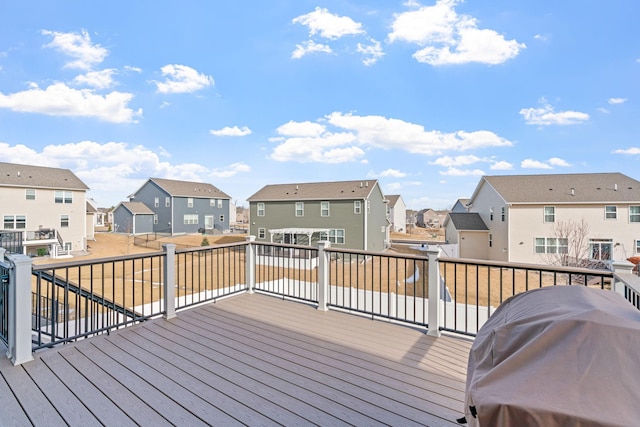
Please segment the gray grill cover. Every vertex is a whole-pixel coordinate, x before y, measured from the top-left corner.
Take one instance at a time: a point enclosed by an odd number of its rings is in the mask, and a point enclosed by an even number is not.
[[[615,292],[578,286],[557,286],[533,290],[511,297],[500,306],[480,330],[471,349],[468,365],[466,391],[466,418],[470,426],[574,426],[579,425],[640,426],[640,312]],[[470,407],[475,407],[477,419],[470,414]]]

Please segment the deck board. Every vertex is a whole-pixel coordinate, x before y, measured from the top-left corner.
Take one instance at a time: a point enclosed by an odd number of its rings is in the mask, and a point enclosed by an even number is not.
[[[179,312],[176,318],[151,320],[138,325],[37,353],[34,361],[14,368],[7,360],[0,361],[0,397],[3,407],[0,424],[69,425],[270,425],[411,425],[452,426],[463,411],[466,364],[471,342],[466,339],[427,336],[424,331],[334,310],[323,312],[310,305],[259,294],[243,294]]]

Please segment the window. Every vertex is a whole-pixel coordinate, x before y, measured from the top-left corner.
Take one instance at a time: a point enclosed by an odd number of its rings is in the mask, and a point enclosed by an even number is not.
[[[354,214],[361,214],[362,210],[362,208],[361,201],[354,201]]]
[[[70,242],[65,242],[64,245],[64,250],[67,251],[71,251],[72,249],[72,243]]]
[[[187,198],[187,207],[189,208],[193,208],[193,198]]]
[[[216,205],[216,199],[210,199],[209,202],[210,200],[210,205],[211,207],[215,207]]]
[[[198,224],[199,222],[198,218],[198,214],[184,214],[184,224]]]
[[[326,201],[322,201],[324,202],[321,202],[321,217],[329,217],[330,215],[330,202]]]
[[[295,216],[298,217],[303,217],[304,215],[304,202],[296,202],[295,205]]]
[[[494,210],[492,206],[490,209],[490,221],[493,221],[494,217]]]
[[[69,227],[69,215],[65,214],[64,214],[60,216],[60,226],[63,227]]]
[[[612,239],[592,239],[589,241],[590,251],[590,259],[597,260],[611,260],[612,250],[613,246]]]
[[[640,254],[640,240],[635,240],[635,252],[636,254]]]
[[[26,196],[26,200],[35,200],[36,198],[36,190],[34,189],[26,189],[25,192]]]
[[[155,197],[154,202],[154,207],[159,207],[159,197]]]
[[[223,223],[225,219],[224,215],[220,215],[219,220],[219,222]]]
[[[640,206],[630,206],[629,209],[629,221],[632,222],[640,222]]]
[[[265,228],[258,228],[258,238],[261,239],[265,239],[266,235],[266,231]]]
[[[265,204],[263,203],[257,203],[257,216],[262,217],[266,216],[265,215]]]
[[[217,203],[217,207],[220,209],[224,208],[223,207],[223,201],[222,199],[218,199]]]
[[[505,221],[506,213],[506,209],[507,208],[503,207],[501,209],[501,221],[503,222]]]
[[[551,206],[546,206],[548,207],[544,207],[544,222],[547,223],[551,223],[555,222],[555,207]]]
[[[170,207],[171,203],[171,201],[170,197],[165,197],[165,207]]]
[[[564,254],[568,253],[568,238],[535,238],[535,253],[540,254]]]
[[[8,230],[13,229],[26,229],[26,215],[9,215],[4,217],[4,229]]]
[[[335,229],[333,230],[329,230],[328,237],[326,232],[321,232],[319,240],[327,240],[332,243],[337,244],[345,244],[345,229]]]
[[[55,201],[55,203],[63,203],[68,204],[72,203],[72,193],[73,192],[69,191],[56,190],[54,193]]]
[[[617,206],[605,206],[605,219],[617,219]]]
[[[489,247],[492,247],[493,245],[493,240],[491,232],[489,235]]]
[[[154,214],[153,220],[153,224],[158,224],[158,215],[156,214]]]

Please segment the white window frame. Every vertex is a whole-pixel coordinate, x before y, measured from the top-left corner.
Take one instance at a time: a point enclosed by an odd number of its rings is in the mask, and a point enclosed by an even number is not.
[[[261,239],[265,239],[266,237],[266,229],[264,228],[258,228],[258,238]]]
[[[26,229],[27,217],[26,215],[4,215],[3,220],[3,228],[6,230],[22,230]],[[11,223],[11,227],[7,228],[7,224]],[[8,221],[9,217],[11,219]]]
[[[629,222],[632,223],[640,223],[640,206],[629,206]]]
[[[216,205],[216,199],[209,199],[210,201],[210,207],[215,207]]]
[[[170,197],[165,197],[165,207],[170,207],[171,204]]]
[[[537,254],[568,254],[568,238],[544,237],[535,237],[534,240],[534,252]]]
[[[304,202],[295,202],[294,209],[295,207],[295,216],[298,217],[304,217]]]
[[[638,239],[634,241],[635,252],[636,254],[640,254],[640,239]]]
[[[258,217],[264,217],[265,215],[265,203],[261,202],[258,202],[256,208],[256,213]]]
[[[320,213],[321,217],[329,217],[330,215],[330,202],[328,201],[321,201],[320,204]]]
[[[187,198],[187,207],[189,208],[193,208],[194,204],[194,199],[192,198]]]
[[[223,201],[222,199],[218,199],[217,203],[217,207],[220,209],[224,208],[223,207]]]
[[[545,206],[543,209],[543,219],[544,223],[554,223],[555,221],[556,214],[556,210],[555,206]]]
[[[183,224],[188,225],[195,225],[199,224],[199,215],[197,214],[184,214],[183,217]]]
[[[495,208],[491,207],[489,213],[490,221],[493,221],[494,219],[494,209]]]
[[[354,202],[354,214],[361,214],[362,212],[362,202],[358,200],[357,200],[355,201]]]
[[[70,225],[70,215],[66,214],[61,214],[60,217],[60,227],[63,228],[68,228]]]
[[[71,204],[73,201],[72,191],[56,190],[54,192],[54,202],[58,204]]]
[[[345,229],[330,229],[328,235],[325,231],[320,233],[319,240],[327,240],[333,244],[345,244],[346,236]]]
[[[613,239],[589,239],[589,259],[594,260],[608,261],[613,259]],[[608,257],[603,258],[602,255],[603,253],[607,253],[608,250]],[[597,257],[594,257],[595,253],[595,248],[597,245]]]
[[[158,224],[158,215],[156,214],[154,214],[153,219],[153,224],[156,225]]]
[[[36,200],[36,190],[34,189],[25,189],[25,199],[28,200]]]
[[[491,233],[489,233],[489,247],[493,247],[493,237]]]
[[[613,205],[609,205],[605,206],[605,219],[617,219],[617,206]]]
[[[157,207],[155,208],[159,207],[159,197],[155,197],[154,200],[154,207]]]

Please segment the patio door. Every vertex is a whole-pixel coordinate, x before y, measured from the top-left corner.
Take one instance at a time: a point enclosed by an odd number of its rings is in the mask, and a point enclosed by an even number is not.
[[[214,228],[214,216],[212,215],[205,215],[204,218],[204,223],[205,229],[210,230]]]

